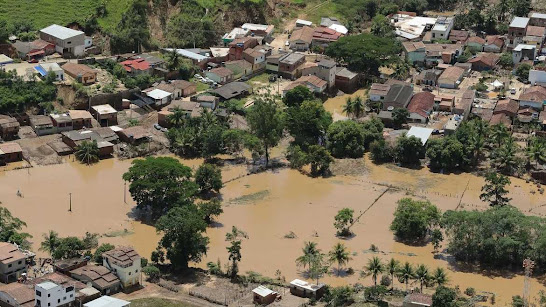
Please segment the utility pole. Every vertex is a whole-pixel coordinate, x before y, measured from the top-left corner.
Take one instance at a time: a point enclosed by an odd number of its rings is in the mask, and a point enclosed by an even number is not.
[[[69,212],[72,212],[72,208],[71,195],[73,193],[69,193]]]
[[[124,202],[126,205],[126,180],[124,183]]]

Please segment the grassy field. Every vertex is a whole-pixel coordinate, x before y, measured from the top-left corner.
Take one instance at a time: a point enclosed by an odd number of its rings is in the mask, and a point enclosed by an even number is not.
[[[80,22],[84,20],[95,13],[97,7],[101,2],[98,0],[2,0],[0,7],[0,18],[7,20],[10,24],[17,20],[31,20],[36,28],[40,29],[54,23],[62,25],[66,25],[71,22],[76,21]],[[131,0],[106,0],[107,15],[98,21],[101,27],[107,31],[114,30],[120,19],[122,14],[127,8]]]
[[[182,302],[172,300],[155,298],[147,298],[143,299],[139,299],[131,301],[131,307],[196,307]]]

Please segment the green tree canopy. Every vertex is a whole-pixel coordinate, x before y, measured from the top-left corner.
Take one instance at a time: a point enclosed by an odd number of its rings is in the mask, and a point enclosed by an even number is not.
[[[363,126],[353,121],[338,121],[329,126],[327,133],[327,147],[335,158],[343,158],[347,157],[352,158],[360,158],[364,154],[365,148],[365,136]]]
[[[189,261],[196,262],[200,262],[202,258],[207,252],[209,240],[204,234],[207,225],[204,220],[202,214],[192,205],[180,207],[175,207],[171,209],[156,222],[156,230],[164,235],[159,242],[159,247],[166,249],[166,257],[175,269],[187,269]]]
[[[252,134],[256,136],[259,140],[265,151],[266,167],[269,165],[269,155],[270,149],[278,144],[282,135],[284,127],[284,121],[280,110],[279,110],[275,100],[271,97],[258,97],[247,115],[247,120]]]
[[[354,221],[354,210],[349,208],[344,208],[340,210],[339,210],[335,217],[334,216],[335,223],[334,221],[334,226],[337,230],[337,235],[346,237],[351,235],[350,227],[351,227]]]
[[[456,292],[452,289],[445,287],[441,286],[436,289],[436,290],[432,297],[432,301],[434,306],[441,307],[453,307],[457,306],[456,301]]]
[[[201,193],[208,193],[212,191],[217,192],[221,189],[223,185],[222,180],[222,176],[220,168],[212,164],[205,163],[198,167],[195,173],[195,183],[199,186]]]
[[[380,37],[367,33],[362,34],[347,36],[341,38],[335,42],[331,43],[325,51],[325,54],[335,59],[340,62],[347,64],[349,69],[356,72],[363,73],[367,76],[378,76],[380,66],[386,65],[395,59],[400,50],[400,45],[395,39],[387,37]]]
[[[406,165],[416,165],[420,164],[420,158],[424,156],[425,152],[425,149],[420,139],[414,136],[406,137],[408,136],[400,136],[397,140],[395,151],[395,155],[397,159],[401,164]]]
[[[409,198],[403,198],[398,201],[398,205],[394,213],[394,218],[391,224],[390,228],[399,239],[410,241],[418,241],[423,239],[434,226],[439,224],[441,215],[439,209],[434,205],[428,201],[420,201]]]
[[[284,104],[288,107],[297,107],[301,105],[305,101],[311,101],[316,99],[313,93],[306,86],[300,85],[288,91],[284,95],[282,100]]]
[[[511,183],[508,177],[498,173],[491,171],[486,175],[485,179],[485,183],[481,190],[480,199],[483,201],[488,202],[492,207],[508,205],[511,200],[512,199],[507,197],[508,191],[506,188]]]
[[[313,100],[311,101],[304,101],[298,106],[288,107],[286,115],[286,125],[289,132],[294,138],[294,144],[301,146],[303,148],[307,148],[308,146],[318,144],[324,137],[328,128],[332,122],[332,117],[330,113],[326,111],[324,107],[320,101]]]
[[[437,170],[441,169],[452,170],[464,165],[464,146],[454,137],[445,137],[441,139],[432,139],[428,141],[427,146],[426,155],[430,161],[430,167]]]
[[[191,203],[191,198],[197,193],[197,185],[191,180],[192,172],[191,168],[183,165],[176,159],[168,157],[148,157],[145,159],[137,159],[132,161],[132,165],[129,169],[123,176],[124,180],[130,182],[129,190],[139,209],[150,212],[152,218],[156,218],[174,206]]]

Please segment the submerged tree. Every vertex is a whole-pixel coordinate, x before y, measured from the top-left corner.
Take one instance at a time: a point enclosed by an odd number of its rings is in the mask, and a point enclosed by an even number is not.
[[[295,263],[299,266],[303,266],[304,270],[307,266],[309,266],[312,260],[312,257],[320,253],[320,249],[317,248],[317,244],[318,243],[309,241],[304,243],[304,248],[302,249],[303,255],[297,258]]]
[[[489,202],[492,207],[508,205],[512,198],[505,197],[508,193],[506,186],[510,185],[510,179],[506,176],[497,173],[492,171],[487,174],[485,179],[486,183],[481,190],[480,199],[483,201]]]
[[[354,221],[354,216],[353,218],[354,210],[349,208],[344,208],[340,210],[339,210],[337,214],[334,219],[335,219],[334,226],[337,230],[337,235],[340,236],[346,237],[351,235],[350,227],[351,227]]]
[[[425,285],[430,281],[431,277],[429,273],[429,270],[427,266],[423,264],[420,264],[415,271],[415,277],[418,282],[419,280],[420,286],[420,292],[423,293],[423,286]]]
[[[400,268],[400,262],[397,260],[393,258],[391,258],[389,262],[386,265],[386,272],[388,272],[391,277],[391,289],[394,289],[394,278],[395,276],[398,272]]]
[[[247,115],[247,119],[252,134],[256,136],[259,140],[264,149],[265,152],[266,168],[269,164],[269,159],[270,149],[278,144],[283,133],[284,125],[281,113],[274,99],[266,97],[258,97],[249,111]]]
[[[309,269],[308,274],[309,272],[309,278],[312,279],[316,280],[316,284],[319,284],[319,281],[322,276],[328,272],[329,268],[330,265],[325,256],[325,254],[320,253],[316,253],[310,257]]]
[[[226,247],[227,250],[229,254],[229,258],[228,259],[232,262],[230,272],[231,278],[234,280],[238,273],[238,261],[239,263],[242,257],[241,254],[241,241],[239,240],[235,240],[237,241],[232,241],[230,246]]]
[[[404,264],[399,270],[397,274],[400,282],[404,283],[406,286],[406,293],[408,290],[409,281],[414,278],[415,274],[414,268],[413,267],[409,262],[405,262]]]
[[[329,260],[332,262],[337,262],[338,266],[337,271],[339,277],[341,270],[341,266],[346,265],[351,259],[350,255],[349,257],[349,252],[343,243],[339,242],[332,248],[332,249],[329,253]]]
[[[377,276],[384,272],[385,271],[385,267],[380,258],[376,256],[372,257],[374,258],[369,259],[367,264],[364,269],[362,273],[363,276],[371,276],[374,283],[374,286],[377,286]]]

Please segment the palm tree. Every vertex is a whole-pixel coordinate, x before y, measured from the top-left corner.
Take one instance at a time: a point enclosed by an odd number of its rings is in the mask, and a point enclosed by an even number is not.
[[[399,271],[400,267],[400,263],[399,261],[394,259],[395,258],[391,258],[391,260],[387,263],[386,267],[386,271],[390,274],[391,278],[391,289],[394,289],[394,278],[395,274]]]
[[[361,97],[359,96],[358,96],[353,100],[352,104],[353,104],[352,108],[353,114],[356,118],[360,118],[363,114],[365,110],[364,109],[364,103]]]
[[[408,285],[410,280],[414,278],[415,274],[414,268],[413,267],[409,262],[405,262],[405,264],[399,269],[398,274],[399,281],[405,283],[406,287],[406,293],[408,290]]]
[[[517,168],[518,162],[516,158],[517,151],[519,147],[514,141],[513,137],[509,137],[504,140],[502,145],[493,152],[493,155],[495,159],[495,163],[498,169],[504,173],[509,175],[512,174],[513,170]]]
[[[530,161],[534,161],[535,162],[535,166],[538,167],[538,164],[543,162],[546,161],[546,147],[543,142],[537,141],[536,139],[531,141],[530,145],[527,149],[527,155]]]
[[[342,242],[338,242],[329,253],[329,260],[332,262],[337,262],[338,264],[338,277],[339,275],[341,266],[347,264],[351,259],[349,255],[349,252]]]
[[[84,141],[79,145],[76,148],[76,150],[75,155],[78,160],[85,163],[89,165],[90,164],[97,162],[99,159],[99,150],[98,145],[96,140],[92,140],[94,141]]]
[[[438,267],[433,273],[432,278],[437,285],[438,286],[444,286],[448,281],[448,279],[447,274],[443,268]]]
[[[430,279],[431,278],[429,272],[429,270],[427,266],[423,264],[420,264],[417,268],[415,272],[415,276],[416,280],[420,282],[420,286],[421,294],[423,291],[423,285],[427,283]]]
[[[377,276],[383,272],[385,271],[385,267],[380,258],[376,256],[372,257],[374,258],[369,259],[364,271],[362,272],[362,276],[369,276],[371,275],[374,282],[374,285],[377,286]]]
[[[508,130],[506,126],[502,124],[498,124],[491,126],[489,137],[493,142],[493,143],[497,145],[499,148],[503,140],[507,137],[508,137]]]
[[[343,112],[348,116],[349,116],[353,115],[354,109],[354,105],[353,101],[351,97],[348,97],[344,106],[343,107]]]
[[[297,258],[296,262],[298,266],[303,266],[304,270],[311,262],[313,257],[314,256],[320,253],[320,249],[317,248],[317,243],[315,242],[310,242],[310,241],[304,243],[304,248],[302,249],[303,255]]]
[[[181,127],[184,123],[186,116],[183,110],[178,107],[175,107],[172,112],[172,114],[168,115],[168,120],[170,124],[174,127]]]
[[[474,165],[476,165],[479,158],[481,154],[481,150],[482,150],[485,144],[485,139],[488,133],[489,127],[488,125],[485,121],[481,120],[478,120],[474,121],[475,132],[476,132],[472,137],[472,143],[474,150]]]
[[[50,230],[48,234],[43,234],[43,239],[45,240],[41,242],[39,250],[47,252],[50,254],[54,254],[53,253],[58,246],[60,241],[58,233],[52,230]]]

